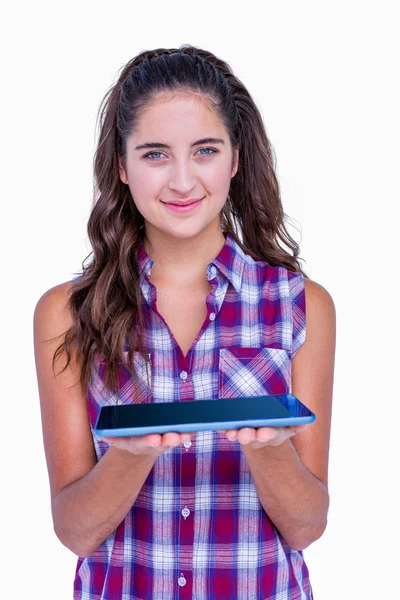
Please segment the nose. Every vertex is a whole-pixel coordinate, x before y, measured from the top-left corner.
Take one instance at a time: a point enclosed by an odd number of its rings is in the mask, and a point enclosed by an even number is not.
[[[169,183],[169,188],[181,194],[186,195],[195,187],[197,180],[194,170],[195,168],[191,161],[185,158],[178,159],[171,164]]]

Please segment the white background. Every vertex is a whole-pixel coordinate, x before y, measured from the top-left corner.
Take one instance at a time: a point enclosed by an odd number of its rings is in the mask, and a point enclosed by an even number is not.
[[[337,309],[337,347],[330,466],[331,503],[328,527],[323,537],[305,551],[316,600],[397,598],[399,513],[400,499],[394,485],[399,478],[398,450],[399,230],[399,35],[394,2],[321,1],[231,2],[43,2],[11,2],[1,17],[1,133],[2,381],[2,597],[12,599],[70,600],[77,556],[61,545],[53,532],[33,353],[32,320],[35,303],[45,290],[72,277],[90,251],[85,231],[91,205],[95,119],[100,100],[125,62],[142,50],[190,43],[205,48],[229,62],[261,108],[270,140],[276,150],[284,209],[302,228],[301,252],[307,273],[330,291]]]

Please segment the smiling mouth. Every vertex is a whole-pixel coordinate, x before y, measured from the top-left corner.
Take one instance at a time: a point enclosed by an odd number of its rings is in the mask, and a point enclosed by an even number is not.
[[[184,207],[185,206],[189,206],[196,203],[201,201],[204,198],[199,198],[195,199],[192,199],[188,201],[167,202],[163,202],[164,204],[176,206],[180,206]]]
[[[203,198],[201,198],[188,203],[178,203],[176,204],[171,202],[169,203],[165,203],[161,202],[170,210],[176,213],[184,213],[182,214],[188,213],[195,210],[201,203],[203,200]]]

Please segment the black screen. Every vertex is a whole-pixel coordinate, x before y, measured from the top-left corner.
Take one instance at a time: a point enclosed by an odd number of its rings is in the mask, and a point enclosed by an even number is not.
[[[211,423],[223,421],[238,421],[243,420],[287,418],[299,416],[308,416],[313,414],[292,395],[271,395],[252,397],[240,397],[210,400],[204,400],[180,402],[134,404],[102,407],[96,429],[105,429],[137,427],[159,426],[194,423]]]

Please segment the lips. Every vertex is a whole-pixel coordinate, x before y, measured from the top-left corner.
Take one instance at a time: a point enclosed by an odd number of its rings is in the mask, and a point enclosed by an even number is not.
[[[200,207],[203,197],[199,199],[191,199],[190,201],[175,203],[171,202],[167,203],[164,203],[168,210],[172,211],[176,213],[189,213],[196,210],[199,205]]]
[[[192,198],[185,201],[178,201],[180,200],[168,202],[164,202],[164,204],[167,204],[177,206],[188,206],[195,203],[203,199],[201,198]]]

